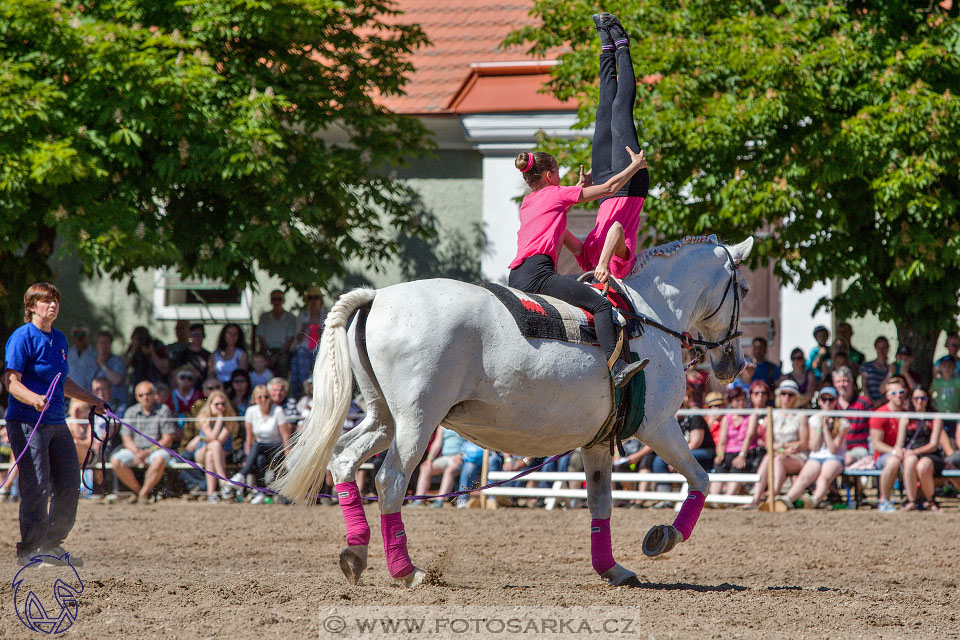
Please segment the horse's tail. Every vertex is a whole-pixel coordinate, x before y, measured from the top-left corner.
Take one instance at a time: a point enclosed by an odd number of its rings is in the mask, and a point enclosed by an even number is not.
[[[353,388],[353,375],[348,347],[346,324],[353,312],[372,301],[376,295],[376,289],[359,288],[342,295],[328,314],[317,352],[313,376],[313,407],[294,438],[293,447],[287,460],[286,470],[280,473],[272,486],[291,501],[313,504],[323,483],[327,466],[349,410]]]

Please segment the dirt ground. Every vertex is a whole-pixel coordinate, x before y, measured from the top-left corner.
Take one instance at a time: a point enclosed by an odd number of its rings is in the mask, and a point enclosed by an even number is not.
[[[496,511],[407,508],[404,516],[413,562],[432,571],[433,582],[410,591],[392,586],[385,566],[376,506],[367,509],[372,531],[370,566],[359,586],[347,586],[336,564],[345,531],[338,507],[192,503],[168,500],[151,506],[110,505],[81,501],[78,522],[66,545],[86,560],[79,572],[85,584],[77,620],[65,636],[79,638],[261,638],[340,637],[321,628],[320,607],[337,607],[352,611],[363,605],[428,605],[433,613],[456,613],[464,607],[612,607],[637,623],[631,635],[646,638],[960,638],[960,514],[954,506],[941,513],[878,513],[874,511],[800,511],[778,514],[707,509],[691,539],[660,559],[647,559],[639,548],[644,534],[654,524],[672,521],[672,511],[616,508],[612,522],[615,558],[640,576],[640,588],[613,588],[601,582],[592,571],[589,556],[589,517],[586,510],[501,509]],[[16,574],[17,504],[0,504],[0,571],[6,579]],[[38,637],[16,619],[9,581],[0,603],[0,637]]]

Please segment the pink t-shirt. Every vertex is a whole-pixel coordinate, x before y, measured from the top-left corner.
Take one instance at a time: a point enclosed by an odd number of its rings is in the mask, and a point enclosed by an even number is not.
[[[601,203],[598,211],[596,224],[583,242],[583,251],[576,258],[579,265],[586,271],[595,269],[599,261],[609,228],[615,221],[623,225],[628,253],[627,259],[622,259],[614,254],[610,264],[610,271],[613,276],[621,279],[627,276],[632,269],[636,258],[636,242],[642,209],[645,197],[610,197]]]
[[[724,418],[727,428],[727,440],[725,449],[725,453],[740,452],[747,435],[750,419],[749,415],[739,415],[727,414]]]
[[[566,227],[566,212],[580,199],[582,187],[547,186],[529,194],[523,199],[520,209],[520,228],[518,232],[518,251],[515,259],[510,263],[509,268],[516,268],[528,257],[541,254],[549,255],[556,266],[562,235]]]

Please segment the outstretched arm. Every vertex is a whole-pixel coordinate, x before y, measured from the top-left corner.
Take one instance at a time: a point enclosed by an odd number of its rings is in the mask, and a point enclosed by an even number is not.
[[[563,244],[573,255],[577,256],[581,254],[583,245],[581,241],[568,230],[564,230],[562,238]]]
[[[625,147],[631,159],[630,164],[622,171],[611,178],[602,185],[587,186],[583,188],[578,203],[582,203],[594,201],[602,198],[612,196],[618,192],[632,177],[637,171],[647,166],[642,150],[639,154],[633,152],[629,147]]]

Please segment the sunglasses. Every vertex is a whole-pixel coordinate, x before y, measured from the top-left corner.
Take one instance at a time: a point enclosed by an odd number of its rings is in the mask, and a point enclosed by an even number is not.
[[[180,374],[177,376],[178,380],[185,380],[194,381],[196,377],[191,374],[186,373],[184,374]]]
[[[795,356],[791,356],[791,360],[804,360],[804,357],[801,355],[793,355]]]
[[[269,400],[269,396],[261,395],[259,395],[254,398],[256,400]]]
[[[928,401],[928,397],[926,396],[913,396],[913,401],[917,402],[924,401]]]
[[[906,390],[892,390],[887,392],[887,395],[893,395],[902,396],[906,394]]]
[[[225,406],[225,403],[221,401],[217,402],[212,403],[213,406]]]
[[[319,299],[323,296],[315,295],[309,295],[306,297],[308,300],[312,300]]]
[[[837,398],[830,396],[821,396],[820,399],[821,402],[836,402]]]
[[[270,301],[273,302],[283,302],[284,299],[282,298],[277,297],[275,298],[271,298]]]
[[[767,395],[767,391],[761,390],[756,390],[751,392],[751,395]]]
[[[795,396],[798,395],[791,391],[783,391],[779,392],[780,397],[781,396]]]

